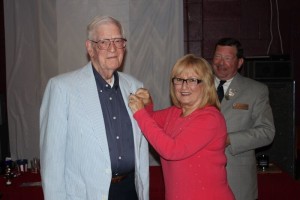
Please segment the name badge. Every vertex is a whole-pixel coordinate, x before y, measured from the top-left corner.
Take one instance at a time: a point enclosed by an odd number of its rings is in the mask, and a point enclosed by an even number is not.
[[[233,105],[233,109],[249,110],[247,109],[249,109],[249,105],[248,104],[238,103],[234,103]]]

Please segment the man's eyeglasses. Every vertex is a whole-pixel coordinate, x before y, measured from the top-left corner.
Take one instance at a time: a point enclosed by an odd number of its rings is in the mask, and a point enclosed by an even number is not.
[[[92,42],[96,43],[97,47],[101,50],[107,50],[110,46],[112,42],[113,42],[113,43],[116,47],[117,48],[122,49],[120,48],[125,48],[126,44],[126,41],[128,41],[124,38],[115,38],[111,39],[105,39],[97,41],[89,40]]]
[[[228,56],[218,55],[214,55],[214,59],[213,57],[214,60],[219,60],[223,59],[224,61],[229,62],[233,61],[236,57]]]
[[[184,79],[175,77],[171,79],[173,80],[172,81],[174,85],[183,85],[184,82],[188,83],[186,84],[190,86],[195,86],[202,82],[202,80],[194,78]]]

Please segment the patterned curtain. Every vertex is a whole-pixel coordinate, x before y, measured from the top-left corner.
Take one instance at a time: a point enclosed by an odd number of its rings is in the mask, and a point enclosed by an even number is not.
[[[170,105],[169,94],[169,73],[177,59],[182,56],[184,51],[183,24],[183,1],[175,0],[108,0],[74,0],[70,1],[62,0],[25,1],[15,0],[4,0],[5,22],[7,90],[10,149],[12,159],[19,159],[24,158],[31,159],[39,156],[39,110],[44,89],[49,78],[59,74],[80,68],[88,62],[85,46],[86,32],[86,26],[95,15],[110,15],[120,20],[124,27],[128,43],[125,62],[122,71],[131,74],[143,82],[152,93],[156,110]]]

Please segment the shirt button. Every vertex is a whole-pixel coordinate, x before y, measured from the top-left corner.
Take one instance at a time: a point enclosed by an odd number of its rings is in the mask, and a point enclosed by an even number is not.
[[[119,156],[119,160],[123,159],[121,158],[123,157]]]
[[[119,139],[119,136],[116,136],[116,139]]]
[[[99,91],[102,93],[102,90]]]
[[[109,85],[107,84],[104,86],[109,87]]]
[[[110,97],[109,100],[112,100],[112,97]]]
[[[116,118],[114,115],[113,119],[115,120]]]

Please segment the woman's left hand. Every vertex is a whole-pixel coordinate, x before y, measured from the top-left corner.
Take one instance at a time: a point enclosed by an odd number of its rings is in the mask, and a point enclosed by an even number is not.
[[[133,113],[133,114],[139,110],[144,108],[144,104],[142,100],[135,95],[133,94],[132,93],[129,97],[129,102],[128,104],[130,108]]]

